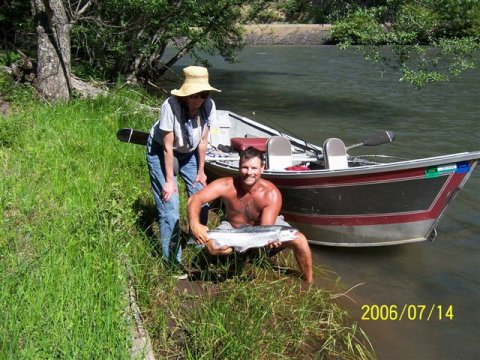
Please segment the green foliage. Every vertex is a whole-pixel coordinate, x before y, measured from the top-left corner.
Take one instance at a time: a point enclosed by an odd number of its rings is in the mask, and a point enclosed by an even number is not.
[[[280,4],[279,8],[284,11],[286,16],[286,20],[292,22],[305,22],[308,18],[312,19],[310,15],[313,11],[314,8],[309,0],[288,0]]]
[[[74,72],[84,78],[105,79],[113,81],[117,79],[152,81],[163,74],[183,56],[189,55],[195,63],[208,66],[205,54],[222,56],[226,61],[236,61],[236,53],[243,47],[243,30],[241,25],[247,21],[268,22],[283,21],[303,23],[321,23],[336,22],[331,38],[345,48],[353,44],[364,46],[366,59],[380,62],[402,73],[402,79],[418,86],[436,80],[447,80],[452,75],[457,75],[473,67],[472,55],[478,47],[480,30],[480,2],[476,0],[359,0],[325,1],[303,0],[223,0],[219,1],[189,0],[178,1],[160,0],[108,0],[91,2],[87,12],[80,15],[74,12],[86,3],[76,0],[63,3],[72,22],[72,65]],[[18,48],[33,58],[36,47],[33,23],[29,2],[17,0],[6,0],[0,11],[0,32],[3,48],[11,50]],[[0,54],[0,63],[8,64],[17,57],[11,51]],[[392,54],[386,55],[381,45],[389,45]],[[420,49],[422,45],[433,47],[433,52]],[[445,40],[453,41],[449,46],[443,46]],[[167,46],[171,46],[172,52],[166,52]],[[435,54],[433,58],[424,55]],[[418,80],[413,79],[418,72]]]
[[[16,52],[10,51],[0,51],[0,66],[8,66],[15,62],[16,61],[22,58],[21,55]]]
[[[258,23],[288,22],[291,23],[318,23],[325,22],[327,13],[326,8],[329,8],[335,1],[320,2],[308,0],[295,0],[269,1],[256,0],[251,6],[249,10],[249,19]]]
[[[384,42],[384,31],[377,21],[375,12],[362,9],[360,9],[348,15],[344,20],[335,25],[331,32],[331,38],[335,41],[341,41],[342,46],[348,46],[354,44],[380,44]]]
[[[401,72],[400,81],[408,82],[419,88],[431,82],[447,81],[452,76],[456,76],[475,67],[474,56],[480,47],[480,33],[478,32],[480,19],[479,1],[466,0],[441,0],[405,1],[389,0],[385,6],[377,6],[366,9],[355,9],[344,19],[336,23],[331,34],[333,40],[339,43],[342,48],[346,48],[352,45],[360,45],[366,59],[372,61],[378,62],[389,68]]]
[[[129,283],[134,283],[156,354],[162,358],[281,358],[287,355],[293,358],[319,357],[369,359],[373,353],[363,333],[347,322],[345,313],[329,299],[330,294],[321,289],[302,289],[298,280],[271,269],[259,269],[255,281],[229,280],[222,284],[206,283],[212,289],[193,294],[177,290],[178,284],[164,267],[154,251],[157,238],[150,232],[156,217],[145,161],[145,148],[118,142],[114,134],[120,126],[148,129],[158,115],[137,104],[158,104],[159,100],[151,97],[139,89],[122,86],[112,90],[109,96],[54,105],[13,103],[19,109],[8,117],[0,117],[0,271],[0,357],[11,359],[47,358],[90,359],[130,359],[131,325],[126,294]]]
[[[146,320],[151,334],[155,334],[156,351],[162,358],[177,357],[184,359],[313,359],[329,358],[336,359],[375,359],[374,352],[365,336],[356,324],[349,324],[346,313],[330,300],[330,292],[313,287],[308,290],[296,281],[269,268],[260,268],[254,265],[241,275],[215,283],[204,281],[200,291],[192,291],[190,286],[180,289],[149,264],[144,264],[150,271],[143,271],[144,281],[157,296],[141,300],[148,302],[149,311]],[[282,255],[281,261],[291,265],[294,260]],[[247,271],[254,272],[247,275]]]
[[[0,114],[0,152],[2,148],[9,148],[13,146],[20,141],[23,137],[23,127],[27,126],[27,122],[23,119],[19,119],[10,117],[5,117]]]
[[[350,0],[325,0],[321,1],[315,0],[286,0],[268,1],[258,0],[252,3],[249,9],[249,17],[252,21],[269,23],[274,22],[306,23],[327,24],[334,22],[344,17],[354,8],[368,8],[385,4],[388,0],[364,0],[360,1]]]
[[[28,105],[31,101],[33,97],[32,91],[32,87],[30,86],[15,82],[9,74],[5,72],[0,70],[0,97],[3,101],[12,102],[11,107],[19,106],[23,106],[28,107]]]
[[[4,0],[0,9],[0,49],[11,50],[22,48],[25,53],[30,53],[35,43],[31,34],[33,30],[33,25],[30,5],[30,1],[18,0]]]
[[[261,9],[257,10],[256,9],[254,13],[252,8],[251,12],[252,11],[251,15],[250,15],[255,22],[261,24],[267,24],[272,23],[281,22],[285,21],[285,18],[283,14],[279,11],[275,9],[267,8],[265,9]]]
[[[120,74],[127,76],[152,80],[161,75],[179,59],[188,53],[199,63],[206,61],[200,54],[204,52],[211,54],[219,54],[228,61],[234,61],[236,51],[242,47],[242,31],[241,24],[243,20],[242,5],[249,3],[249,0],[233,0],[211,1],[188,0],[177,2],[162,0],[145,0],[141,1],[123,0],[109,0],[96,3],[91,9],[102,21],[93,22],[86,18],[73,28],[72,35],[73,52],[83,59],[83,67],[113,80]],[[172,45],[177,51],[168,58],[164,58],[167,45]]]

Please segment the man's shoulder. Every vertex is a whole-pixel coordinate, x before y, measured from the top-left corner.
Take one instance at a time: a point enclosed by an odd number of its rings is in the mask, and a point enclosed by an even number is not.
[[[234,186],[234,178],[232,177],[222,177],[220,178],[219,178],[210,183],[213,186]]]
[[[275,184],[274,184],[270,181],[262,178],[261,180],[260,178],[260,183],[262,187],[266,190],[271,191],[275,191],[273,192],[279,191]]]

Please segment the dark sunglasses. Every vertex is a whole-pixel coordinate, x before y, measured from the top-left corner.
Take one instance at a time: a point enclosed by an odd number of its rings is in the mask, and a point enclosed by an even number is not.
[[[210,92],[206,91],[204,91],[199,93],[193,94],[188,96],[189,98],[194,99],[198,98],[205,99],[209,96]]]

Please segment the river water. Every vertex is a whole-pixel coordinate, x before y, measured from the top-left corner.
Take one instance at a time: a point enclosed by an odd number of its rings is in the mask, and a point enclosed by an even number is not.
[[[447,83],[434,85],[419,91],[409,85],[399,82],[395,76],[388,73],[381,77],[381,66],[364,61],[358,53],[342,51],[332,46],[260,46],[245,48],[239,55],[239,63],[226,64],[218,57],[211,57],[210,83],[223,91],[213,96],[218,108],[231,110],[241,115],[256,119],[279,130],[287,129],[297,136],[313,143],[320,144],[328,137],[341,137],[347,145],[357,143],[379,130],[393,130],[398,135],[394,143],[373,148],[352,149],[351,154],[378,153],[408,158],[432,156],[456,152],[480,150],[479,120],[480,114],[480,70],[473,71]],[[346,288],[361,284],[348,293],[352,300],[345,297],[339,300],[369,336],[379,359],[480,359],[480,239],[480,174],[477,168],[465,187],[442,218],[435,241],[393,247],[352,249],[312,246],[315,264],[332,270],[339,275]],[[414,305],[418,312],[423,304],[428,312],[434,305],[435,313],[427,322],[425,313],[422,320],[412,312],[412,320],[362,320],[363,305],[398,305],[400,309],[404,304]],[[177,64],[176,71],[192,62],[186,59]],[[447,318],[445,312],[451,306],[453,319]]]

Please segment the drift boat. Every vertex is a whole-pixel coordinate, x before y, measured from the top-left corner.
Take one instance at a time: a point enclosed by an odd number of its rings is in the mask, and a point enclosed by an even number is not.
[[[358,144],[346,147],[341,139],[328,138],[322,146],[314,145],[232,112],[218,110],[216,122],[210,124],[210,136],[205,168],[209,181],[224,176],[235,176],[238,172],[238,151],[253,146],[265,152],[266,168],[262,177],[272,182],[280,189],[283,199],[282,213],[286,221],[304,233],[310,243],[323,245],[355,247],[380,246],[410,243],[434,239],[437,233],[436,228],[442,215],[472,174],[480,158],[480,151],[466,152],[419,159],[381,162],[360,156],[351,156],[346,152],[358,146],[375,146],[394,140],[393,132],[385,131],[375,135]],[[145,145],[148,133],[131,129],[120,129],[117,134],[118,140]]]

